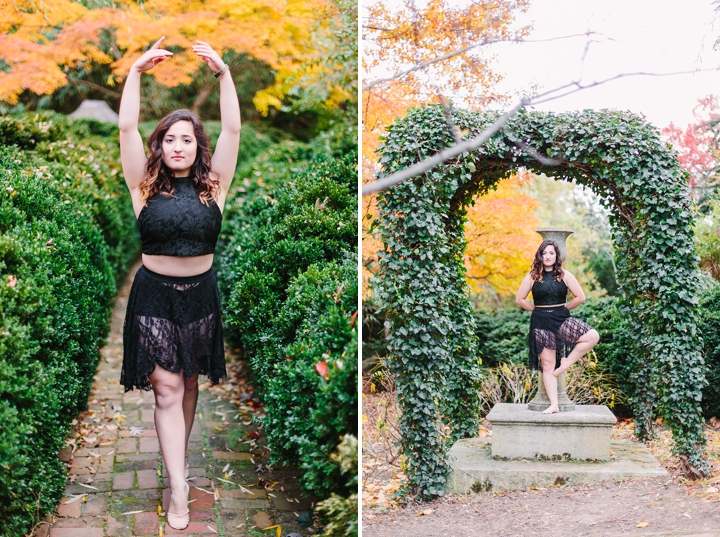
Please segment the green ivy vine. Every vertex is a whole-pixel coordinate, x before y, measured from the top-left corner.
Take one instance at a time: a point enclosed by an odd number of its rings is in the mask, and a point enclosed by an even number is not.
[[[625,112],[603,110],[564,114],[521,112],[483,146],[378,194],[378,226],[383,242],[376,293],[389,315],[389,367],[396,376],[397,394],[402,413],[399,422],[410,492],[426,499],[442,495],[448,470],[447,451],[457,439],[475,435],[479,424],[478,386],[480,365],[463,265],[465,207],[520,167],[587,186],[597,193],[611,212],[618,276],[624,295],[621,304],[624,321],[636,337],[627,353],[636,379],[632,402],[637,433],[643,440],[653,437],[653,419],[660,415],[673,431],[674,447],[689,474],[704,475],[710,470],[706,458],[700,403],[706,375],[696,323],[697,262],[692,241],[692,213],[687,182],[671,149],[660,141],[658,131],[639,116]],[[391,126],[379,150],[383,177],[418,162],[455,143],[443,108],[435,105],[414,109]],[[456,110],[451,114],[456,131],[466,139],[475,137],[499,117],[499,113]],[[557,161],[553,166],[538,161],[529,149]]]

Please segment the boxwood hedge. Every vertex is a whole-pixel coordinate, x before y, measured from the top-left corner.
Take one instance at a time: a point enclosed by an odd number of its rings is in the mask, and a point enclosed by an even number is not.
[[[67,472],[57,455],[63,444],[71,422],[85,407],[99,356],[98,350],[106,333],[117,280],[122,277],[139,250],[131,204],[121,178],[115,128],[92,121],[69,122],[61,116],[33,114],[25,116],[0,118],[0,506],[0,535],[23,535],[40,517],[54,509],[62,496]]]
[[[255,382],[265,402],[265,429],[274,462],[297,465],[304,471],[300,481],[306,491],[322,499],[333,493],[350,494],[355,491],[337,461],[330,457],[347,433],[357,438],[357,248],[357,150],[342,150],[320,158],[314,146],[287,141],[277,145],[243,168],[225,209],[226,219],[217,263],[222,297],[227,305],[226,337],[250,360]]]

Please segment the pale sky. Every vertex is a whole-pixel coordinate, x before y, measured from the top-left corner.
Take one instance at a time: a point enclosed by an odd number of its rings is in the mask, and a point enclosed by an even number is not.
[[[694,122],[692,112],[699,98],[712,93],[720,96],[720,53],[713,49],[714,42],[720,35],[720,24],[710,0],[544,0],[533,0],[528,13],[518,16],[518,23],[534,22],[534,28],[527,40],[540,40],[593,31],[604,35],[531,43],[493,45],[491,51],[495,56],[494,68],[507,76],[501,84],[501,91],[526,92],[534,82],[539,93],[579,80],[584,84],[602,80],[622,73],[643,72],[659,74],[691,70],[692,74],[663,77],[635,76],[613,81],[540,105],[534,109],[559,112],[586,109],[615,108],[644,114],[650,122],[661,128],[672,122],[681,127]],[[598,41],[590,44],[585,53],[588,40]]]

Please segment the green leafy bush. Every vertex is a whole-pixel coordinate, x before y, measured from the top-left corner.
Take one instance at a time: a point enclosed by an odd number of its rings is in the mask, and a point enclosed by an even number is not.
[[[226,215],[218,260],[221,294],[227,305],[227,339],[241,347],[244,357],[250,360],[255,382],[264,398],[266,432],[274,461],[295,464],[305,471],[300,481],[306,490],[320,498],[327,498],[332,492],[349,493],[348,485],[338,462],[332,462],[331,455],[345,433],[357,436],[357,333],[355,322],[357,307],[357,175],[356,152],[350,152],[339,158],[327,157],[314,158],[312,145],[285,142],[276,146],[242,169],[241,176],[226,206]]]
[[[357,537],[358,533],[357,515],[358,511],[358,495],[355,493],[346,498],[333,493],[329,498],[318,504],[318,511],[326,517],[323,529],[323,535],[327,537]],[[345,435],[336,452],[331,455],[331,459],[339,463],[343,473],[348,479],[348,488],[356,489],[358,482],[358,445],[356,436]]]
[[[716,286],[704,292],[700,299],[700,320],[698,328],[703,339],[704,354],[706,369],[706,376],[708,384],[703,391],[702,406],[704,418],[720,417],[720,286]]]
[[[475,312],[476,333],[478,337],[480,356],[485,367],[496,367],[501,363],[528,363],[528,334],[530,313],[518,307],[510,309],[503,309],[493,312]]]
[[[33,132],[33,152],[27,151],[27,141],[3,131],[3,143],[20,141],[26,150],[0,145],[0,505],[0,535],[23,535],[40,517],[54,509],[62,496],[66,479],[64,466],[57,456],[73,418],[85,407],[99,355],[98,350],[105,336],[117,278],[124,274],[130,261],[137,255],[136,233],[130,201],[118,172],[117,145],[112,141],[75,139],[73,131],[80,126],[57,116],[35,114],[24,117],[2,118],[5,125],[13,124],[16,132]]]
[[[619,299],[615,297],[590,298],[577,309],[573,311],[573,315],[585,321],[598,331],[600,340],[593,350],[601,366],[617,383],[619,394],[614,410],[616,414],[629,416],[631,411],[627,403],[634,395],[637,388],[633,380],[633,359],[631,348],[632,335],[628,324],[623,320],[619,307]]]

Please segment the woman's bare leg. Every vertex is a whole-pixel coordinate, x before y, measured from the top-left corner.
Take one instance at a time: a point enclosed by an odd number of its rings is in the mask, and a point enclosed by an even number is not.
[[[184,394],[182,403],[185,426],[185,441],[186,451],[194,420],[198,398],[198,372],[192,378],[184,378]]]
[[[550,407],[543,411],[544,414],[559,413],[557,383],[557,378],[552,374],[556,364],[556,351],[551,349],[545,348],[539,356],[542,366],[542,375],[543,381],[550,403]]]
[[[590,350],[599,342],[599,333],[592,328],[577,340],[572,351],[567,358],[562,358],[560,367],[553,372],[554,376],[558,377]]]
[[[154,371],[149,377],[152,384],[156,402],[155,413],[155,424],[165,467],[167,468],[172,494],[168,511],[177,514],[184,514],[187,510],[187,484],[184,477],[186,427],[183,409],[184,391],[185,382],[181,373],[173,373],[156,366]]]

